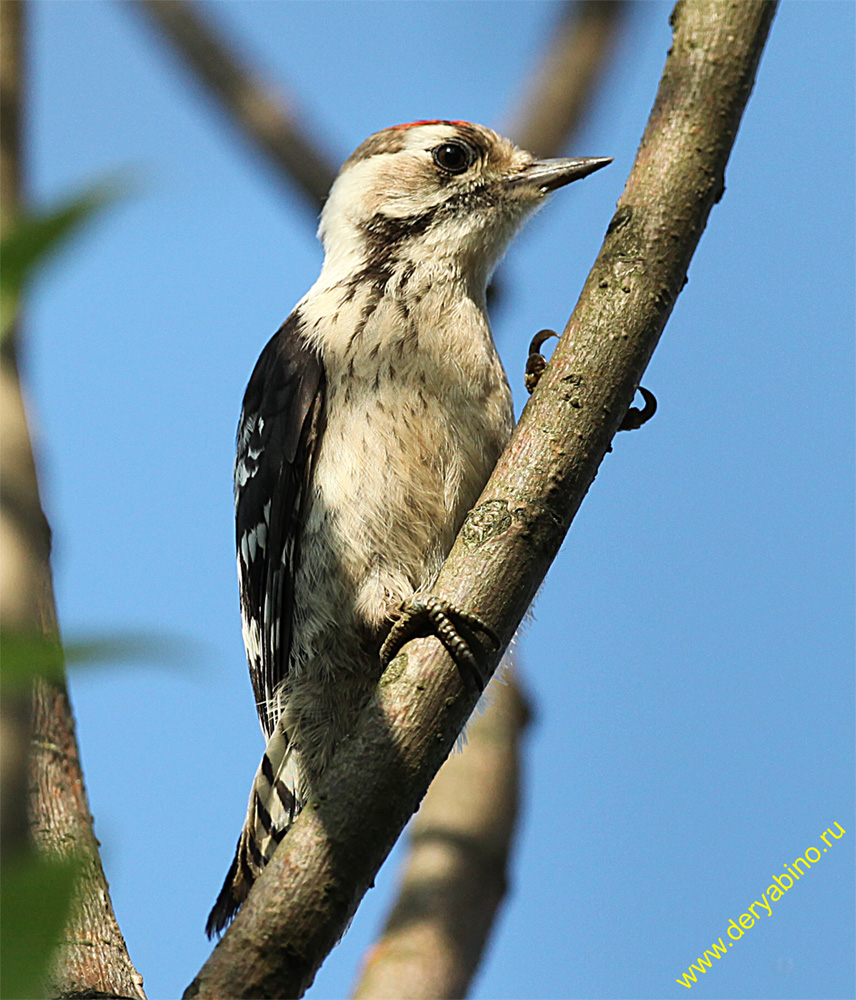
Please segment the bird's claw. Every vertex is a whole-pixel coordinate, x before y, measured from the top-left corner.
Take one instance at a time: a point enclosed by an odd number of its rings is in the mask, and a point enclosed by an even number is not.
[[[525,386],[530,395],[534,392],[547,365],[547,360],[539,351],[548,338],[554,337],[558,339],[559,335],[550,329],[543,329],[536,334],[531,341],[525,371],[524,380]],[[642,409],[631,406],[627,411],[618,429],[624,431],[634,430],[639,428],[653,417],[657,409],[657,399],[651,391],[640,385],[635,388],[643,395],[644,405]]]
[[[500,648],[500,642],[494,631],[476,617],[433,595],[416,597],[405,606],[400,617],[393,625],[380,651],[381,666],[385,669],[404,644],[412,638],[434,636],[439,639],[456,664],[465,682],[470,681],[481,693],[488,679],[473,646],[477,645],[479,653],[483,653],[483,645],[474,633],[482,634],[494,649]]]
[[[558,334],[548,329],[543,329],[534,336],[531,342],[525,370],[524,381],[525,386],[530,395],[533,393],[547,364],[547,359],[540,353],[540,349],[549,337],[558,338]]]
[[[636,430],[653,417],[657,409],[657,400],[653,393],[640,385],[636,389],[642,394],[645,406],[641,409],[632,406],[628,409],[618,430],[623,431]]]

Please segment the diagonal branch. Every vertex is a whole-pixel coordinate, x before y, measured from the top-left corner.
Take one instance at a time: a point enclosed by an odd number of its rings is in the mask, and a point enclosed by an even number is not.
[[[436,594],[478,615],[508,643],[533,597],[606,453],[685,281],[688,266],[712,208],[724,191],[724,172],[776,6],[767,0],[682,0],[672,13],[673,43],[637,157],[600,252],[559,345],[479,503],[469,515],[437,583]],[[343,931],[380,866],[450,750],[474,705],[450,659],[434,639],[411,641],[390,666],[354,732],[251,893],[243,909],[186,992],[187,997],[301,996]]]
[[[244,64],[203,13],[200,5],[189,0],[138,0],[134,7],[150,18],[187,68],[208,93],[218,101],[226,117],[271,164],[278,180],[295,182],[315,213],[320,210],[335,176],[335,171],[312,139],[308,129],[295,113],[293,102],[287,103]]]

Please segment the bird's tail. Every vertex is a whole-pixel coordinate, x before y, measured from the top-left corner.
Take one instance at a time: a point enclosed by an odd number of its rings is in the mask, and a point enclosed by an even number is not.
[[[252,786],[246,817],[233,860],[220,893],[206,923],[206,932],[209,937],[221,933],[235,915],[248,894],[255,880],[272,857],[279,843],[294,820],[302,804],[296,796],[297,780],[295,755],[284,730],[279,724],[268,742]]]

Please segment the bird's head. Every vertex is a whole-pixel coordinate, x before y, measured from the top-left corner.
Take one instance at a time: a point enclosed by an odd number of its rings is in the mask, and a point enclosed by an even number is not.
[[[458,121],[424,121],[387,128],[368,137],[343,164],[322,213],[320,229],[328,268],[345,273],[364,266],[382,267],[403,262],[443,262],[484,284],[521,222],[538,207],[551,191],[609,164],[611,158],[539,159],[484,126]]]

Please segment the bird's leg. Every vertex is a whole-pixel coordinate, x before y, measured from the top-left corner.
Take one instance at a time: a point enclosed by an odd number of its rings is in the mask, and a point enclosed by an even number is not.
[[[479,692],[483,691],[488,678],[480,660],[483,656],[483,645],[476,637],[476,632],[484,636],[494,649],[498,649],[501,643],[495,633],[478,618],[433,595],[415,597],[405,605],[398,620],[394,623],[380,651],[381,665],[385,668],[404,644],[412,638],[433,636],[439,639],[456,664],[465,682],[469,682],[477,688]]]
[[[547,364],[547,359],[540,353],[540,349],[548,338],[553,337],[558,338],[558,334],[548,329],[543,329],[534,336],[531,342],[525,370],[524,381],[525,386],[530,395],[533,393]]]

